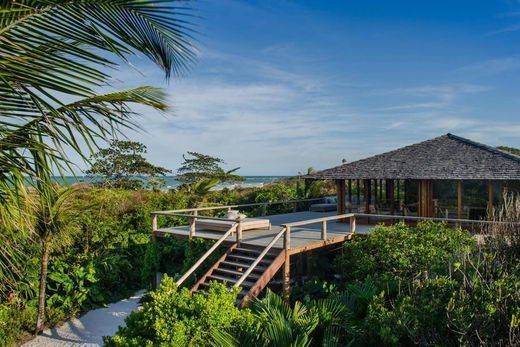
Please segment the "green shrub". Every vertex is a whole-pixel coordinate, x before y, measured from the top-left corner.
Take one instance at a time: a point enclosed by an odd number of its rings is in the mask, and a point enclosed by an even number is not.
[[[160,254],[156,243],[148,245],[145,253],[143,266],[141,272],[141,282],[144,287],[148,287],[155,275],[158,271],[160,266]]]
[[[379,226],[365,239],[346,243],[344,255],[338,257],[336,264],[350,282],[375,278],[373,290],[362,290],[365,301],[353,300],[350,294],[343,300],[355,315],[361,333],[355,338],[358,345],[512,345],[518,342],[519,335],[518,314],[520,303],[520,265],[512,269],[507,265],[513,260],[504,263],[494,250],[488,246],[479,248],[472,236],[458,229],[451,229],[442,224],[427,222],[410,229],[402,224],[393,226]],[[345,284],[351,293],[355,293],[351,284]]]
[[[7,346],[16,345],[16,341],[26,331],[33,328],[36,317],[36,305],[29,304],[20,299],[16,298],[13,301],[0,304],[0,346]]]
[[[207,294],[194,294],[185,288],[179,289],[170,277],[166,276],[158,290],[150,293],[151,301],[144,303],[142,310],[133,313],[125,320],[126,326],[119,329],[115,337],[105,337],[105,346],[211,346],[213,332],[225,329],[233,331],[238,327],[247,327],[250,321],[250,314],[248,310],[239,310],[235,305],[237,291],[230,291],[222,284],[212,283]]]
[[[444,273],[447,269],[446,264],[457,254],[461,253],[465,254],[475,247],[475,241],[470,234],[459,229],[449,228],[445,223],[421,222],[416,228],[411,228],[402,223],[390,226],[377,225],[365,240],[359,239],[344,243],[344,255],[337,258],[336,263],[337,270],[347,279],[362,279],[370,275],[381,281],[400,280],[410,280],[424,276],[430,276]]]
[[[80,259],[76,262],[72,263],[61,259],[53,259],[50,265],[48,275],[46,299],[46,304],[48,308],[48,319],[52,322],[57,322],[79,311],[89,295],[90,290],[92,286],[97,280],[95,269],[90,259]]]

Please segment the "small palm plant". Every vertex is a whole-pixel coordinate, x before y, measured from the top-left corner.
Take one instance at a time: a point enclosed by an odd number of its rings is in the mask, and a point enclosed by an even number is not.
[[[36,170],[39,174],[35,184],[37,196],[34,201],[33,224],[33,230],[38,239],[41,246],[41,263],[40,284],[38,298],[38,311],[35,332],[38,333],[42,330],[45,320],[45,292],[47,280],[47,271],[50,253],[53,248],[59,248],[69,243],[70,239],[70,232],[71,225],[65,221],[64,216],[67,209],[66,201],[75,190],[70,187],[62,187],[53,183],[48,170],[48,161],[43,153],[32,153],[35,159],[35,166]]]
[[[263,299],[252,301],[249,307],[254,317],[255,324],[252,329],[244,330],[236,336],[220,331],[214,332],[212,344],[216,346],[232,347],[239,346],[271,346],[275,347],[296,346],[300,347],[313,346],[336,346],[345,345],[344,337],[349,328],[351,317],[350,311],[341,301],[330,299],[321,299],[304,304],[297,301],[292,306],[285,303],[281,297],[268,290]]]

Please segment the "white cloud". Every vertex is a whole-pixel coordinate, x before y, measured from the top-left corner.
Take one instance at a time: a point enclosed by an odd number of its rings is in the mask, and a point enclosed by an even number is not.
[[[455,72],[466,76],[477,77],[483,77],[500,74],[510,71],[520,69],[520,58],[516,57],[507,57],[501,58],[493,59],[468,65],[461,68]]]

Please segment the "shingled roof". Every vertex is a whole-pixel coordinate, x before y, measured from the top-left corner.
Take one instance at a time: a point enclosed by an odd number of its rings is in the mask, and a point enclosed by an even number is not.
[[[493,147],[482,144],[448,133],[448,134],[426,141],[404,147],[388,152],[321,171],[308,176],[309,178],[324,179],[445,179],[482,180],[520,180],[520,157],[497,149]]]

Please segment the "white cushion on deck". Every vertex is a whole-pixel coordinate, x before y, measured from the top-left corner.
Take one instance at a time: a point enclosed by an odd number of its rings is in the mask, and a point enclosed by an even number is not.
[[[215,231],[226,231],[236,222],[232,220],[229,221],[221,220],[202,220],[200,219],[196,221],[196,229],[208,230]],[[244,231],[246,230],[270,228],[270,221],[267,219],[256,219],[248,218],[243,220],[242,221],[242,230]]]

